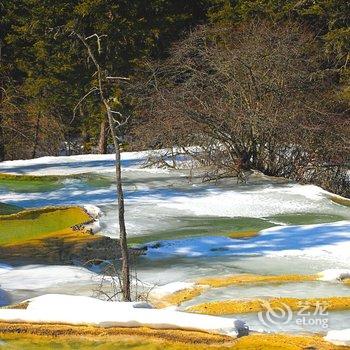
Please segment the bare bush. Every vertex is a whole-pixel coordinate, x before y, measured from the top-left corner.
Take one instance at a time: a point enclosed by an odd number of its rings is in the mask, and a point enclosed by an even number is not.
[[[202,148],[202,162],[211,164],[217,177],[232,175],[242,176],[246,170],[255,169],[269,175],[282,176],[298,180],[315,182],[331,190],[336,189],[323,173],[331,171],[333,180],[335,174],[343,174],[349,163],[349,116],[345,106],[341,106],[333,97],[338,73],[326,69],[313,34],[299,24],[291,22],[275,25],[265,21],[254,21],[235,28],[214,29],[206,27],[199,28],[173,47],[169,58],[162,62],[149,62],[146,67],[145,81],[133,87],[134,94],[138,95],[137,107],[142,123],[134,126],[134,132],[144,145],[164,147],[197,145]],[[153,145],[149,140],[157,140]]]

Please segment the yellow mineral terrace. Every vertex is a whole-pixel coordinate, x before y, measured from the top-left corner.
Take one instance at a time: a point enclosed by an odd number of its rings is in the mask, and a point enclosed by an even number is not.
[[[205,314],[216,315],[247,313],[263,311],[269,307],[273,309],[281,308],[285,309],[287,307],[294,311],[299,310],[302,305],[307,305],[309,309],[314,309],[320,305],[326,306],[328,311],[333,310],[350,310],[350,297],[329,297],[327,298],[281,298],[259,299],[251,299],[215,301],[196,305],[189,307],[186,311]]]

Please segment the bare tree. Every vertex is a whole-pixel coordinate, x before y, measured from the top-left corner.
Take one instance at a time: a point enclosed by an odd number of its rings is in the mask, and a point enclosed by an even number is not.
[[[300,24],[291,22],[275,25],[265,21],[257,20],[232,28],[220,28],[200,27],[174,46],[168,59],[162,62],[149,62],[146,68],[146,77],[134,86],[135,94],[139,96],[139,112],[143,119],[138,130],[137,124],[133,131],[147,142],[156,136],[160,146],[180,146],[198,145],[202,151],[193,153],[193,157],[212,168],[207,177],[215,179],[228,176],[236,176],[244,180],[244,172],[254,168],[268,175],[281,176],[297,180],[317,183],[332,190],[332,182],[327,173],[338,174],[338,168],[344,170],[349,163],[349,116],[346,109],[340,107],[332,96],[336,78],[334,72],[322,68],[323,64],[314,35]]]
[[[124,116],[118,111],[113,110],[111,106],[111,99],[107,96],[108,86],[111,78],[101,66],[91,46],[88,42],[89,39],[96,38],[99,52],[101,48],[100,43],[101,37],[96,34],[86,37],[74,31],[72,34],[79,39],[86,49],[88,56],[92,61],[96,69],[97,83],[97,87],[93,87],[89,93],[84,96],[85,99],[90,93],[98,92],[101,102],[104,107],[114,147],[116,160],[115,165],[118,203],[118,211],[120,235],[120,242],[122,265],[121,278],[123,298],[126,301],[131,301],[130,284],[130,275],[129,256],[127,244],[127,236],[125,222],[124,196],[122,183],[121,164],[120,135],[123,128],[127,123],[129,118]],[[125,78],[114,77],[117,79],[127,79]],[[81,104],[82,100],[79,101]]]

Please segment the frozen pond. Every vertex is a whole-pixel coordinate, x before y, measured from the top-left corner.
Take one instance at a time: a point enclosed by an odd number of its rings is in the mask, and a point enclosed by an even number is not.
[[[139,278],[146,283],[159,285],[179,281],[194,281],[200,277],[230,274],[313,274],[329,268],[350,268],[350,208],[333,202],[329,193],[315,186],[297,184],[256,174],[251,175],[247,184],[237,184],[236,179],[228,179],[213,183],[202,183],[200,173],[191,176],[188,170],[143,169],[147,153],[123,153],[123,169],[127,226],[130,243],[148,245],[147,255],[139,258],[136,264]],[[102,210],[104,215],[101,219],[101,233],[115,238],[118,234],[116,213],[113,156],[88,155],[68,157],[47,157],[29,161],[0,162],[0,172],[33,175],[49,175],[54,177],[40,180],[12,181],[0,180],[0,202],[27,208],[51,205],[73,205],[94,204]],[[0,266],[0,299],[3,304],[20,301],[30,297],[47,293],[60,293],[92,295],[96,284],[96,275],[86,270],[74,267],[30,266],[12,268]],[[350,287],[335,283],[308,283],[256,286],[241,286],[211,289],[183,306],[206,301],[271,296],[317,297],[336,296],[350,296]],[[245,231],[260,231],[277,226],[284,226],[276,231],[263,231],[259,236],[245,240],[233,240],[227,237],[231,233]],[[342,323],[350,326],[350,312],[338,312],[333,314],[329,327],[337,328]],[[242,315],[255,328],[259,328],[256,319],[256,315]],[[284,330],[300,331],[300,327],[285,326]],[[297,225],[315,225],[325,223],[329,225],[306,227]],[[323,330],[317,327],[310,330]]]

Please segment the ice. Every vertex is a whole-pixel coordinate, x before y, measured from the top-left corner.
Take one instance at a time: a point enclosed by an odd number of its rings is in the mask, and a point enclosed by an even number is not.
[[[124,152],[122,156],[123,180],[125,194],[127,229],[130,242],[140,244],[148,243],[147,255],[136,258],[135,263],[139,280],[150,285],[155,285],[160,295],[191,287],[197,278],[240,273],[266,274],[317,273],[326,269],[321,278],[332,282],[345,275],[338,269],[350,270],[350,211],[348,207],[332,202],[329,193],[316,186],[296,184],[285,180],[272,178],[256,173],[250,176],[247,184],[237,184],[235,179],[224,179],[214,183],[202,183],[199,172],[194,172],[192,178],[187,170],[144,169],[143,165],[150,152]],[[10,188],[0,187],[0,201],[28,208],[50,205],[76,205],[83,206],[98,219],[95,230],[112,237],[119,236],[117,216],[114,155],[84,155],[67,157],[47,157],[30,160],[9,161],[0,163],[0,172],[34,175],[63,175],[57,186],[43,190],[30,187],[24,191],[14,185]],[[11,302],[21,301],[27,298],[47,293],[59,293],[92,296],[96,283],[97,274],[80,267],[58,266],[29,266],[15,267],[0,265],[0,286],[6,295],[10,294]],[[312,283],[290,284],[206,290],[198,300],[226,299],[240,296],[259,296],[316,295],[320,296],[347,295],[348,286],[337,283],[317,282],[318,289],[313,290]],[[261,235],[247,240],[233,240],[227,237],[231,231],[261,231]],[[349,324],[349,311],[339,315],[344,325]],[[333,322],[329,327],[342,327],[341,322],[331,315]],[[254,322],[253,315],[246,316]],[[286,325],[285,329],[295,329]]]
[[[181,305],[182,308],[202,303],[219,300],[231,300],[247,298],[253,299],[275,297],[292,298],[313,298],[350,296],[350,287],[339,283],[316,282],[285,283],[277,284],[252,284],[236,285],[220,288],[208,288],[199,296]]]
[[[247,184],[237,184],[235,179],[225,179],[216,183],[202,183],[200,173],[194,172],[191,178],[186,170],[145,169],[143,165],[150,152],[124,152],[122,156],[123,178],[126,207],[126,222],[129,236],[135,237],[171,229],[182,228],[182,220],[186,217],[209,218],[254,218],[267,221],[268,226],[288,224],[289,220],[276,216],[287,215],[296,217],[302,213],[323,216],[334,216],[334,220],[350,219],[350,212],[348,208],[341,206],[330,201],[329,193],[316,186],[296,184],[270,178],[256,174],[251,175]],[[38,207],[50,205],[92,205],[99,208],[105,215],[101,219],[101,228],[109,237],[118,235],[116,212],[116,187],[114,183],[114,155],[83,155],[67,157],[47,157],[30,160],[9,161],[0,163],[0,172],[8,172],[20,174],[53,175],[74,175],[74,178],[68,178],[56,188],[52,188],[45,192],[26,191],[25,193],[14,189],[0,188],[0,201],[24,207]],[[94,176],[102,176],[105,181],[96,185],[92,180]]]
[[[217,237],[209,236],[166,241],[152,242],[147,245],[147,257],[155,259],[166,258],[169,256],[195,257],[206,256],[216,256],[220,255],[235,256],[273,255],[282,256],[302,256],[314,259],[323,259],[333,261],[350,262],[350,221],[343,221],[339,222],[314,225],[282,226],[275,227],[261,231],[259,236],[246,240],[235,240],[225,237]]]
[[[64,266],[54,265],[50,266],[40,265],[28,265],[21,267],[15,267],[2,269],[0,276],[0,284],[2,288],[9,291],[21,289],[32,290],[47,288],[52,286],[56,286],[60,284],[83,284],[92,280],[92,278],[96,277],[96,274],[82,267],[74,266]]]

